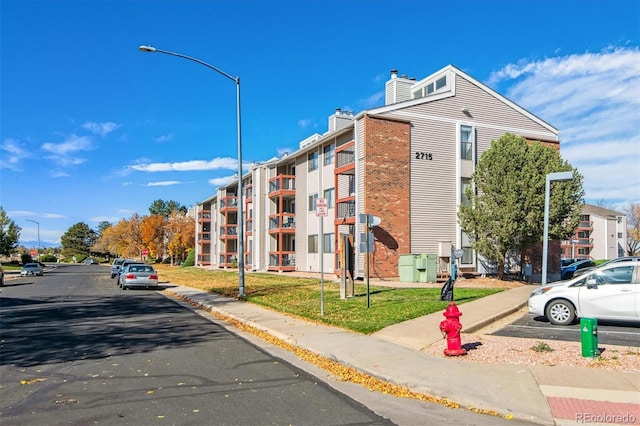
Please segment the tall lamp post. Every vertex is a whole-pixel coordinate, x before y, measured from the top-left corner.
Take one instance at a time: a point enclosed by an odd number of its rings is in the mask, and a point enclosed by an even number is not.
[[[573,179],[573,172],[561,172],[551,173],[546,175],[545,192],[544,222],[543,239],[543,248],[542,271],[541,284],[544,285],[547,283],[548,245],[549,212],[551,182],[556,181],[568,181]]]
[[[24,219],[27,221],[35,223],[37,226],[38,244],[38,255],[37,257],[39,262],[40,250],[40,225],[37,221],[29,219]]]
[[[138,49],[144,52],[157,52],[179,57],[201,64],[217,72],[227,78],[235,82],[236,87],[237,109],[237,134],[238,178],[238,187],[237,191],[238,203],[238,257],[239,279],[239,298],[243,298],[245,294],[244,261],[244,234],[242,194],[242,153],[241,130],[240,86],[240,78],[232,76],[216,67],[196,58],[181,54],[156,48],[151,46],[143,46]]]

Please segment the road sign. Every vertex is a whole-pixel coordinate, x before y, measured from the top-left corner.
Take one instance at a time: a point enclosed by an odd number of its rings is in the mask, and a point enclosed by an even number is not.
[[[453,251],[454,258],[458,258],[456,259],[462,258],[464,254],[464,250],[462,249],[457,249]]]
[[[33,249],[35,250],[31,250],[31,254],[32,256],[36,256],[37,254],[37,250]]]
[[[320,198],[316,199],[316,216],[319,217],[324,217],[328,216],[328,203],[326,198]]]
[[[148,256],[149,254],[149,250],[147,249],[143,249],[142,251],[142,255],[144,256]]]

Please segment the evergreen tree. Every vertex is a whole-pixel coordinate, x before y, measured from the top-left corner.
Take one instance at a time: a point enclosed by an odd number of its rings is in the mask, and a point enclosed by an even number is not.
[[[2,207],[0,205],[0,255],[8,256],[17,249],[19,242],[21,228],[15,224],[15,222],[8,217]]]
[[[82,222],[80,222],[71,226],[66,233],[61,236],[61,242],[63,249],[63,254],[68,255],[73,255],[80,254],[89,255],[91,247],[94,245],[97,239],[97,233],[91,229],[90,229],[88,225]]]
[[[466,195],[470,203],[461,205],[458,214],[461,227],[469,236],[473,248],[488,261],[496,265],[499,277],[503,277],[505,255],[510,250],[520,250],[543,239],[546,174],[555,172],[573,171],[573,180],[565,182],[554,182],[550,197],[549,238],[565,239],[572,235],[578,223],[584,192],[582,188],[582,176],[567,162],[563,160],[557,150],[537,142],[529,144],[524,138],[507,133],[492,143],[490,149],[483,153],[472,177],[473,185],[468,188]]]

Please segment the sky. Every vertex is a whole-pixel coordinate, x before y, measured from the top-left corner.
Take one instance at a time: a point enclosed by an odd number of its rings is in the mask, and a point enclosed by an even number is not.
[[[357,112],[384,104],[384,84],[393,69],[420,80],[451,63],[560,130],[561,155],[584,176],[585,201],[620,211],[631,203],[640,203],[640,0],[460,0],[453,2],[418,0],[125,0],[0,0],[0,205],[21,230],[21,240],[55,244],[71,226],[82,221],[94,230],[101,221],[115,223],[136,213],[145,216],[154,200],[176,201],[189,207],[208,198],[237,173],[236,88],[234,81],[201,64],[164,54],[139,51],[143,44],[193,57],[241,80],[242,156],[245,164],[267,160],[298,148],[299,142],[315,133],[326,133],[328,118],[337,108]]]

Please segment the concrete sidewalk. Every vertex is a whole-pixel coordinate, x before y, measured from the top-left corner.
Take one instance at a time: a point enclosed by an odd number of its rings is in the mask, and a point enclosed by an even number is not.
[[[189,287],[168,287],[165,291],[210,311],[260,330],[282,340],[380,379],[432,397],[447,399],[468,408],[497,412],[502,416],[547,425],[585,423],[618,424],[640,424],[640,372],[621,372],[591,368],[580,368],[472,363],[458,358],[438,358],[422,353],[420,349],[443,339],[438,326],[443,317],[440,312],[391,326],[369,336],[347,331],[343,329],[304,321],[250,303],[206,293]],[[523,286],[464,304],[463,332],[473,332],[521,308],[532,290],[532,286]]]

